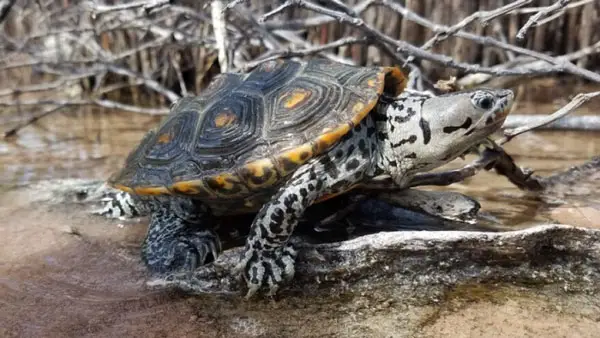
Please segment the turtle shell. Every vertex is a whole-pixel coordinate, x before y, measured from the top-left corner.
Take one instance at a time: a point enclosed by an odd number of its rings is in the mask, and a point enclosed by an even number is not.
[[[194,195],[198,199],[242,196],[273,187],[306,162],[331,148],[373,109],[382,93],[397,96],[404,88],[407,81],[400,69],[391,67],[356,67],[319,59],[307,61],[275,61],[265,62],[247,74],[223,73],[216,78],[200,96],[183,98],[173,105],[171,112],[156,129],[149,132],[127,158],[123,169],[109,179],[109,184],[121,190],[142,195],[156,195],[173,194]]]

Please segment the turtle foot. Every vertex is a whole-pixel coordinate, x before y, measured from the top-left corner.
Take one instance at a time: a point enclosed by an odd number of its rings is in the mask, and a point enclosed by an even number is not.
[[[187,221],[177,215],[170,204],[164,204],[153,212],[151,217],[147,235],[142,248],[142,258],[150,270],[155,273],[191,272],[201,265],[208,264],[216,259],[221,250],[221,242],[215,232],[199,223]]]
[[[163,238],[159,241],[146,241],[142,250],[142,256],[145,263],[152,272],[157,273],[189,272],[193,271],[198,267],[214,261],[218,256],[221,250],[221,244],[219,239],[211,230],[198,230],[181,233],[174,237],[167,238]]]
[[[245,298],[250,298],[261,289],[268,288],[267,295],[272,296],[286,283],[292,280],[295,272],[295,261],[297,253],[291,244],[271,250],[266,250],[258,251],[251,248],[246,250],[238,267],[239,270],[242,270],[242,274],[246,282],[248,290]]]

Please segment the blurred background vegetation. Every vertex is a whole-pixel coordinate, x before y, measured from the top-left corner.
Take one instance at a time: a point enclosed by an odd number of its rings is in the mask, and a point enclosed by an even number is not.
[[[14,3],[1,27],[0,102],[6,108],[38,106],[44,111],[66,106],[95,104],[107,107],[151,113],[165,113],[170,102],[179,96],[199,93],[215,74],[221,72],[213,29],[210,1],[176,1],[169,5],[152,7],[133,6],[136,2],[109,1],[101,2],[62,0],[31,1],[19,0]],[[237,5],[225,15],[228,54],[232,68],[243,67],[245,63],[278,50],[305,50],[349,38],[360,38],[365,36],[359,28],[303,8],[291,7],[261,23],[260,16],[278,7],[283,1],[269,0],[252,0]],[[600,0],[571,1],[529,31],[525,39],[517,40],[516,34],[532,15],[555,2],[550,0],[536,0],[483,24],[476,22],[461,30],[554,56],[567,55],[579,52],[573,63],[586,69],[598,69],[600,65]],[[393,39],[404,41],[419,47],[438,32],[392,10],[383,4],[393,3],[438,25],[452,26],[477,11],[490,11],[515,1],[505,0],[444,0],[369,1],[352,0],[343,2],[368,24]],[[501,65],[519,58],[514,52],[454,36],[450,36],[432,47],[430,52],[451,57],[458,62],[488,66]],[[345,44],[316,54],[359,65],[378,64],[397,64],[403,59],[401,53],[393,55],[371,40],[367,39],[354,44]],[[425,60],[416,59],[413,63],[432,81],[451,76],[461,77],[464,72]],[[327,8],[329,1],[314,2]],[[133,7],[118,7],[130,3]],[[141,110],[137,108],[159,108]]]

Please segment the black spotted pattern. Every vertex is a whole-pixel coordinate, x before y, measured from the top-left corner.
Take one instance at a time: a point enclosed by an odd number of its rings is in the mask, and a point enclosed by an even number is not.
[[[472,124],[472,120],[469,116],[469,118],[467,118],[463,124],[459,126],[448,126],[443,128],[443,132],[447,134],[450,134],[458,130],[463,129],[468,129]]]
[[[419,126],[422,131],[423,137],[423,142],[424,144],[428,144],[431,140],[431,130],[429,126],[429,122],[427,121],[423,118],[422,117],[419,121]]]
[[[405,144],[407,143],[412,144],[417,141],[417,137],[416,135],[412,135],[408,137],[408,138],[400,140],[400,141],[396,143],[392,143],[391,146],[394,148],[400,147]]]

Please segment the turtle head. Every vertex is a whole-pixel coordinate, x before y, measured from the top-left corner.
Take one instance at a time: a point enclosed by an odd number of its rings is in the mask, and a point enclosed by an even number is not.
[[[500,128],[509,112],[514,101],[513,91],[501,89],[477,89],[468,91],[457,92],[434,97],[414,97],[410,95],[401,96],[395,104],[390,105],[386,112],[388,124],[387,129],[390,148],[396,161],[400,160],[404,171],[426,171],[444,164],[458,157],[471,147],[482,141]]]

